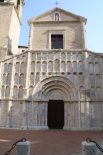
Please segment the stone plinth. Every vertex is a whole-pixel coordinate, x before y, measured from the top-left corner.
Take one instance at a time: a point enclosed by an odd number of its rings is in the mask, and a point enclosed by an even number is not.
[[[30,149],[31,143],[28,141],[24,142],[21,142],[17,143],[16,148],[16,155],[30,155]]]
[[[97,155],[97,148],[95,144],[91,142],[89,143],[85,141],[83,141],[82,144],[82,155]]]

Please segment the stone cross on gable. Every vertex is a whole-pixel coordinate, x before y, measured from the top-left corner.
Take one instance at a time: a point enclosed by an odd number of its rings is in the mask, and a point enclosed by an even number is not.
[[[55,2],[56,8],[59,4],[58,1]]]

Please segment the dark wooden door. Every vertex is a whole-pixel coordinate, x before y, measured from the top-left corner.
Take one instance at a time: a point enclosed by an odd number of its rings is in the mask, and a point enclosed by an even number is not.
[[[64,102],[61,100],[50,100],[48,103],[48,127],[51,129],[62,129],[64,125]]]

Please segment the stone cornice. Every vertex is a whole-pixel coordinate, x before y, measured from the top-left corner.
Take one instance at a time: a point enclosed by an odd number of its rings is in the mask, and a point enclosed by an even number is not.
[[[36,21],[30,22],[28,21],[29,24],[56,24],[69,23],[77,23],[82,21],[79,20],[72,20],[68,21]]]
[[[86,52],[94,55],[99,56],[102,58],[103,58],[103,53],[99,54],[101,53],[96,53],[92,51],[90,51],[86,49],[55,49],[47,50],[49,49],[45,50],[47,49],[43,50],[39,50],[35,49],[37,50],[28,50],[22,53],[15,55],[9,56],[2,60],[0,62],[8,61],[8,60],[12,59],[21,55],[23,55],[29,52],[32,53],[38,53],[45,52],[43,53],[47,52],[47,53],[51,52],[55,53],[60,52],[58,53],[63,52],[82,52],[82,54]]]

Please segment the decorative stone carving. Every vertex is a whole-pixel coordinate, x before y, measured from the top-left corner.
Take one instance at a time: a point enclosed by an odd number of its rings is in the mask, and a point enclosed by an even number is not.
[[[33,88],[33,86],[30,86],[29,89],[29,98],[32,98]]]
[[[66,66],[65,61],[61,61],[61,68],[60,72],[66,72]]]
[[[41,82],[37,84],[33,92],[33,98],[41,99],[42,98],[49,99],[48,96],[50,92],[51,94],[51,92],[56,90],[56,92],[55,93],[59,91],[63,92],[61,93],[64,94],[64,99],[67,100],[71,97],[70,96],[72,97],[73,95],[76,100],[76,97],[78,96],[74,96],[75,94],[76,88],[74,88],[73,84],[67,79],[62,77],[56,76],[52,76],[54,77],[47,78]],[[60,96],[58,96],[58,99],[60,99]],[[77,91],[76,94],[77,95]]]
[[[4,73],[3,76],[3,85],[7,84],[6,83],[6,73]]]
[[[7,72],[8,70],[8,64],[6,63],[4,63],[4,72]]]
[[[34,74],[35,73],[31,72],[30,77],[30,85],[34,85],[34,78],[35,80]]]
[[[89,73],[95,74],[94,73],[94,66],[92,62],[89,62]]]
[[[47,63],[48,62],[44,61],[42,63],[42,72],[47,72]]]
[[[25,77],[23,73],[21,75],[20,73],[19,84],[19,85],[23,85],[24,88],[25,84]]]
[[[41,65],[40,61],[37,61],[36,64],[36,72],[40,72],[41,70]]]
[[[14,76],[14,84],[17,84],[18,86],[19,82],[19,77],[18,73],[15,73]]]
[[[48,72],[51,72],[52,74],[53,70],[53,61],[49,61],[48,64]]]
[[[18,102],[12,102],[10,113],[10,117],[7,122],[8,126],[15,127],[20,127],[19,123],[23,121],[21,121],[15,124],[16,114],[15,109],[17,103],[18,107],[18,112],[20,112],[20,108],[19,104],[22,105],[19,101],[25,98],[29,101],[27,106],[25,106],[25,110],[21,116],[24,123],[25,128],[47,128],[47,111],[48,101],[54,99],[63,100],[65,105],[65,118],[64,122],[65,122],[64,128],[69,129],[81,129],[79,128],[86,129],[93,128],[98,127],[102,128],[103,125],[101,116],[102,112],[99,116],[95,115],[95,114],[98,109],[102,110],[101,105],[99,102],[102,98],[102,81],[103,75],[101,71],[100,62],[95,59],[95,63],[93,60],[94,56],[92,55],[86,58],[85,57],[85,53],[83,56],[82,52],[76,52],[64,51],[54,51],[53,52],[47,51],[42,51],[40,52],[34,51],[31,53],[28,52],[29,58],[25,52],[22,61],[22,56],[11,58],[14,60],[8,60],[3,63],[1,70],[3,70],[1,84],[1,99],[13,99]],[[90,90],[86,90],[85,85],[89,84],[88,85]],[[8,102],[7,108],[5,104],[5,106],[8,110],[9,104]],[[99,104],[95,105],[95,100]],[[3,119],[3,114],[1,109],[1,114]],[[80,107],[79,102],[81,105],[81,110]],[[96,122],[98,119],[98,125]],[[2,124],[6,125],[6,122]],[[101,61],[102,63],[102,59],[100,56]],[[88,79],[86,82],[86,78]],[[87,72],[88,74],[84,73]],[[29,108],[29,110],[26,109]],[[22,116],[25,115],[25,117]]]
[[[5,95],[5,86],[2,86],[1,91],[1,97],[3,97],[4,99]]]
[[[19,72],[20,63],[18,62],[16,62],[15,67],[15,72],[16,72],[20,73]]]
[[[20,73],[25,73],[25,64],[26,63],[22,62],[20,68]]]
[[[5,97],[9,97],[10,93],[10,87],[8,86],[7,85],[5,93]]]
[[[35,72],[35,61],[32,61],[31,64],[31,72]]]
[[[58,59],[57,58],[54,62],[54,71],[56,72],[60,72],[60,63]]]
[[[18,90],[17,86],[14,86],[13,91],[13,98],[16,99],[18,98]]]
[[[10,73],[7,74],[6,83],[8,85],[10,85],[11,81],[11,77]]]
[[[18,98],[23,98],[23,86],[20,86],[18,92]]]

